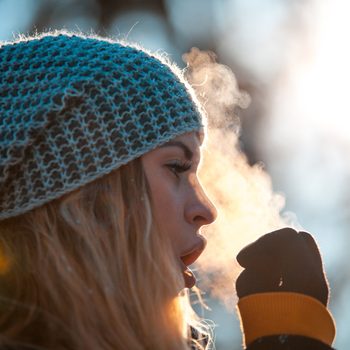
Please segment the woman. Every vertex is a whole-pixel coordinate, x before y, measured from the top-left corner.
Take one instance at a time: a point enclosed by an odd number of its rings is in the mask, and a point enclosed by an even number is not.
[[[0,343],[4,349],[186,349],[190,347],[200,349],[210,347],[210,332],[191,310],[186,290],[195,284],[195,277],[188,268],[199,256],[206,245],[198,230],[214,220],[217,212],[200,185],[196,172],[200,159],[200,147],[205,131],[203,114],[192,91],[178,70],[163,59],[131,46],[97,38],[56,33],[2,45],[0,49],[0,156]]]

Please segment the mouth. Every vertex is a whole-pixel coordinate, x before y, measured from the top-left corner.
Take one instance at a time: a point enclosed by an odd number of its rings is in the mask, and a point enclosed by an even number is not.
[[[186,288],[191,288],[195,285],[196,281],[196,277],[192,271],[188,266],[192,265],[199,257],[205,249],[206,243],[205,239],[201,237],[200,241],[193,247],[180,257],[185,285]]]

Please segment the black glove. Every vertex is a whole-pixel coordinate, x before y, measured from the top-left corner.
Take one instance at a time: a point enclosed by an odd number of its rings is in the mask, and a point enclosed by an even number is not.
[[[327,306],[329,293],[328,285],[324,270],[320,253],[316,243],[312,236],[306,232],[298,232],[290,228],[285,228],[267,234],[242,249],[237,256],[237,260],[241,266],[245,268],[236,281],[236,287],[238,298],[257,293],[270,292],[294,292],[308,295],[317,299]]]

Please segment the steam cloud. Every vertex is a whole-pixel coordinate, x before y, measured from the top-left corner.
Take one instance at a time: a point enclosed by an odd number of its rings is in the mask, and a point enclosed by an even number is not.
[[[234,74],[228,67],[216,62],[216,56],[211,52],[204,52],[194,48],[182,57],[188,66],[186,72],[187,78],[195,90],[198,98],[204,107],[208,117],[208,132],[203,151],[203,158],[199,175],[202,183],[209,197],[217,207],[219,215],[215,223],[205,228],[202,232],[208,239],[207,248],[197,264],[201,280],[200,284],[203,289],[209,290],[212,296],[219,299],[232,310],[235,300],[234,281],[241,269],[236,261],[235,257],[241,248],[256,239],[263,234],[291,223],[280,215],[285,203],[283,196],[273,192],[270,177],[259,164],[250,166],[245,155],[240,149],[238,140],[239,134],[239,120],[235,113],[236,107],[245,108],[249,103],[249,96],[245,93],[240,91]]]

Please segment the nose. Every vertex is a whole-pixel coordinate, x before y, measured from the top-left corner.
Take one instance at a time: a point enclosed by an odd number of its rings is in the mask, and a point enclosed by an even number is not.
[[[217,216],[217,212],[216,208],[204,191],[201,185],[198,183],[196,187],[193,190],[191,198],[188,202],[188,204],[186,207],[185,217],[188,222],[195,225],[198,230],[202,225],[207,225],[211,223],[215,220]]]

